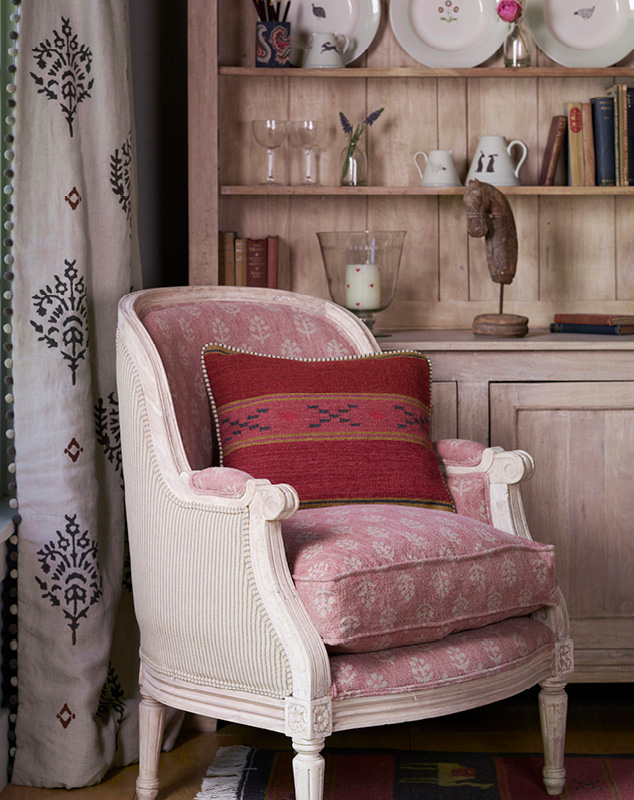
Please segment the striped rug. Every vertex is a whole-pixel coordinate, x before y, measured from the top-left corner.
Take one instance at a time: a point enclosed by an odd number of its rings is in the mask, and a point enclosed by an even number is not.
[[[541,779],[543,756],[531,754],[498,754],[380,750],[334,750],[326,750],[326,771],[324,800],[536,800],[548,797]],[[264,750],[235,746],[221,748],[209,770],[196,800],[294,800],[291,750]],[[561,798],[576,800],[634,800],[634,757],[615,755],[566,755],[567,783]]]

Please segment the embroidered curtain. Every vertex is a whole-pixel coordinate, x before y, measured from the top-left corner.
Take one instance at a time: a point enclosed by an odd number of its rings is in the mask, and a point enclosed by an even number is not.
[[[22,0],[14,43],[15,72],[13,213],[14,233],[13,330],[16,468],[18,511],[18,701],[12,781],[17,784],[72,788],[99,782],[110,767],[126,764],[137,759],[137,638],[125,539],[123,480],[120,455],[114,349],[117,302],[122,295],[140,286],[135,206],[135,168],[127,0]]]

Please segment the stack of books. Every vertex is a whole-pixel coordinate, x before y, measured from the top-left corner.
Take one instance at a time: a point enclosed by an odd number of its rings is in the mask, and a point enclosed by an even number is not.
[[[564,114],[553,117],[545,150],[539,184],[546,186],[554,184],[556,170],[564,149],[567,144],[567,181],[569,186],[623,186],[634,185],[634,88],[628,88],[626,84],[613,84],[606,89],[605,95],[591,98],[588,102],[568,102],[564,104]]]
[[[551,333],[573,333],[620,335],[634,334],[634,315],[623,315],[571,313],[567,314],[554,314],[554,320],[550,327]]]
[[[236,232],[219,231],[218,285],[278,288],[278,274],[279,236],[268,236],[264,238],[244,238],[237,236]]]

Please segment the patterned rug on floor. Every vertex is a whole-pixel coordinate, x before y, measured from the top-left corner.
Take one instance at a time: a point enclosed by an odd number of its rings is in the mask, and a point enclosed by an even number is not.
[[[474,800],[535,800],[548,797],[541,779],[542,755],[426,752],[421,751],[325,749],[326,769],[324,800]],[[254,749],[242,746],[221,747],[195,800],[294,800],[292,768],[293,751]],[[615,755],[566,755],[567,783],[561,798],[573,800],[634,800],[634,757]]]

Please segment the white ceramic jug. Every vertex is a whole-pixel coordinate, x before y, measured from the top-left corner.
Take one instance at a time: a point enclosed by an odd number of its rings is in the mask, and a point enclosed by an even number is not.
[[[502,186],[520,185],[519,171],[527,155],[527,145],[519,140],[513,140],[508,145],[504,136],[491,135],[479,136],[477,148],[464,184],[468,185],[469,181],[475,179],[495,185]],[[516,166],[511,156],[511,151],[516,145],[524,150]]]
[[[303,67],[310,68],[339,68],[344,66],[343,59],[343,54],[349,49],[351,42],[348,36],[343,34],[327,33],[313,33],[310,39],[310,43],[303,62]]]
[[[417,151],[414,156],[414,162],[417,168],[421,178],[420,186],[457,186],[461,185],[453,161],[453,150],[430,150],[428,154],[423,151]],[[423,169],[418,161],[418,156],[422,156],[425,160],[425,165]]]

